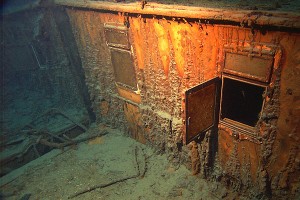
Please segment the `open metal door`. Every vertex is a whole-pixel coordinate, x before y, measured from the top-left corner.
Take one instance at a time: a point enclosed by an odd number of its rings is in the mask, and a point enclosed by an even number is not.
[[[193,140],[199,137],[200,135],[218,124],[218,118],[220,90],[220,79],[217,77],[188,90],[185,93],[186,104],[185,107],[186,113],[185,111],[186,116],[185,123],[186,130],[185,131],[185,143],[187,144]]]

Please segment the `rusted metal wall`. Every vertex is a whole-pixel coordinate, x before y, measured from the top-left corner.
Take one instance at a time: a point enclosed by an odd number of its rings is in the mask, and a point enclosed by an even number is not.
[[[234,139],[227,134],[225,134],[223,129],[219,131],[219,161],[231,179],[240,179],[241,181],[237,187],[256,187],[257,191],[280,196],[284,194],[283,190],[287,190],[294,191],[288,194],[293,194],[299,185],[299,167],[299,152],[298,148],[299,142],[297,134],[299,134],[299,101],[297,100],[300,92],[298,88],[300,81],[297,77],[299,62],[299,34],[276,32],[269,31],[263,34],[258,30],[251,34],[250,30],[246,30],[234,28],[225,28],[226,31],[222,38],[227,42],[242,41],[254,44],[256,42],[263,45],[272,45],[276,46],[278,52],[275,56],[273,72],[270,83],[267,88],[264,106],[258,125],[257,133],[260,139],[260,144],[256,144],[247,140]],[[241,44],[236,43],[238,48]]]
[[[114,81],[113,71],[108,48],[106,44],[104,33],[104,22],[123,20],[123,19],[116,16],[89,11],[67,10],[70,20],[70,21],[77,44],[79,53],[82,61],[82,65],[84,69],[86,79],[86,83],[88,86],[93,109],[96,113],[97,120],[111,125],[125,130],[125,118],[123,108],[123,101],[116,97],[117,91]]]
[[[67,10],[80,53],[90,94],[98,120],[129,131],[131,136],[144,143],[149,143],[156,146],[161,151],[166,151],[171,161],[178,164],[183,163],[190,167],[194,174],[200,173],[202,176],[209,177],[222,181],[234,190],[241,191],[249,190],[251,198],[260,195],[272,195],[278,197],[286,196],[293,197],[299,190],[299,147],[300,83],[299,76],[300,64],[300,35],[295,33],[249,29],[227,25],[215,25],[205,21],[168,20],[163,18],[158,19],[146,17],[110,13],[67,8]],[[257,135],[257,142],[245,137],[235,137],[229,130],[221,126],[217,132],[209,131],[198,141],[183,146],[182,140],[184,129],[184,92],[190,88],[213,78],[221,75],[224,67],[224,48],[233,52],[239,52],[244,50],[261,52],[265,51],[276,51],[272,73],[265,97],[264,109],[255,131]],[[109,49],[106,42],[104,24],[111,22],[125,24],[128,28],[129,37],[139,92],[124,90],[114,83],[115,79]]]

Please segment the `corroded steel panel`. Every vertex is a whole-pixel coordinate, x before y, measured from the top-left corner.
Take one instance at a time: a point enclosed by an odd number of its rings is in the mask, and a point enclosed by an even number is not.
[[[136,106],[132,104],[125,102],[124,105],[124,109],[125,117],[128,123],[129,129],[132,137],[138,141],[144,144],[146,143],[146,139],[144,135],[143,134],[142,124],[141,117],[141,113],[139,107]]]
[[[110,48],[112,64],[114,69],[115,79],[118,84],[133,90],[137,90],[137,85],[133,60],[130,51],[114,48]]]
[[[121,24],[119,24],[113,23],[115,24],[110,23],[109,24],[105,24],[105,33],[107,44],[110,46],[117,47],[121,48],[130,49],[130,45],[128,35],[128,31],[127,27]]]
[[[225,61],[224,72],[240,76],[257,80],[264,82],[268,82],[270,78],[270,75],[273,63],[273,58],[270,56],[261,56],[259,57],[240,54],[231,53],[227,52],[225,56]]]
[[[274,61],[271,67],[271,74],[268,78],[264,72],[269,72],[265,67],[258,72],[236,69],[229,64],[234,62],[234,55],[229,61],[228,54],[225,72],[248,80],[252,79],[265,85],[267,89],[264,94],[265,104],[258,126],[253,128],[260,140],[253,142],[242,136],[242,129],[234,129],[226,125],[227,129],[231,129],[231,135],[219,129],[218,146],[208,145],[206,141],[201,141],[199,150],[201,169],[207,167],[209,163],[204,155],[210,154],[214,155],[214,149],[219,149],[218,155],[222,174],[236,175],[240,180],[243,175],[239,172],[251,171],[252,181],[243,183],[243,189],[247,189],[253,184],[261,187],[258,191],[272,186],[273,195],[283,189],[299,187],[299,173],[296,169],[299,158],[299,118],[299,96],[299,51],[300,45],[299,35],[293,33],[279,32],[272,30],[266,32],[231,26],[191,21],[187,23],[183,21],[175,21],[167,19],[156,19],[132,16],[128,18],[130,26],[128,31],[132,48],[134,62],[139,69],[136,75],[140,88],[141,101],[144,106],[141,117],[150,142],[157,146],[161,145],[165,148],[172,148],[171,152],[175,152],[174,141],[180,144],[182,138],[186,139],[181,130],[185,130],[180,120],[174,125],[174,117],[179,119],[185,108],[185,97],[181,97],[187,88],[191,88],[205,81],[217,76],[221,77],[225,66],[225,53],[229,52],[233,54],[252,56],[259,58],[252,61],[256,67],[268,65],[268,60],[261,61],[267,54]],[[125,17],[119,15],[85,10],[68,10],[79,47],[91,94],[97,104],[101,98],[109,99],[115,91],[114,78],[111,65],[106,64],[110,57],[109,47],[113,45],[107,45],[103,23],[117,22],[122,23]],[[105,118],[110,124],[125,124],[119,111],[122,100],[115,100],[110,102],[110,110]],[[245,63],[252,68],[252,65],[246,63],[248,57],[243,59],[238,56],[240,63]],[[156,114],[161,112],[168,113],[159,119]],[[187,155],[183,152],[183,159],[189,160]],[[255,145],[259,151],[253,151]],[[264,178],[255,180],[256,176]],[[128,117],[133,114],[128,112]],[[246,154],[247,150],[252,155]],[[167,130],[171,134],[165,134]],[[239,162],[234,161],[238,158]]]
[[[134,91],[129,90],[122,87],[120,87],[117,85],[118,94],[122,97],[135,103],[141,103],[141,98],[140,94],[138,94]]]
[[[186,143],[188,143],[192,140],[196,138],[201,133],[206,131],[215,125],[216,121],[216,112],[218,103],[217,98],[219,92],[218,89],[218,78],[216,78],[211,80],[193,88],[187,91],[186,92]]]
[[[251,176],[252,181],[257,181],[257,173],[260,166],[260,159],[261,147],[260,145],[247,140],[241,140],[228,132],[232,131],[225,127],[221,127],[218,136],[218,155],[219,161],[224,170],[228,173],[231,180],[238,179],[240,178],[245,185]],[[238,170],[233,173],[231,172],[231,168],[235,168],[234,167]]]

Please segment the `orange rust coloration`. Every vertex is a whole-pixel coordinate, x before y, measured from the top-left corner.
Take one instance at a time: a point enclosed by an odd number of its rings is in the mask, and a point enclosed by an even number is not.
[[[143,49],[143,42],[144,40],[141,28],[142,28],[142,23],[140,18],[131,18],[132,26],[131,31],[132,29],[132,34],[134,38],[135,43],[134,41],[135,53],[137,58],[138,66],[140,69],[144,69],[144,59],[145,57]]]
[[[184,27],[186,27],[187,26],[180,25],[177,23],[172,22],[172,24],[170,27],[170,34],[175,53],[175,60],[178,72],[180,77],[183,77],[184,73],[185,62],[184,49],[184,44],[186,39],[184,36]]]
[[[168,140],[159,131],[163,132],[170,127],[177,137],[184,134],[180,129],[180,123],[175,127],[171,127],[170,118],[181,118],[184,122],[185,102],[183,94],[187,89],[198,85],[217,76],[221,77],[224,73],[225,51],[234,54],[244,52],[251,58],[253,51],[259,57],[267,53],[274,58],[270,76],[265,82],[267,90],[264,94],[264,103],[269,110],[264,113],[267,120],[256,127],[262,143],[257,145],[246,138],[234,138],[229,128],[220,126],[218,132],[218,157],[222,170],[230,172],[234,178],[240,179],[240,175],[247,177],[254,183],[258,182],[264,186],[263,177],[261,181],[259,176],[267,172],[271,185],[275,187],[278,179],[279,186],[274,190],[282,188],[297,188],[300,172],[295,170],[296,161],[300,161],[299,146],[300,137],[299,133],[300,95],[299,79],[300,71],[300,39],[299,34],[267,30],[263,32],[259,30],[227,25],[179,22],[170,20],[133,17],[129,17],[130,26],[128,31],[130,35],[130,41],[135,54],[134,59],[138,66],[135,70],[141,96],[114,85],[113,73],[108,73],[112,68],[110,61],[110,55],[104,36],[103,24],[109,22],[123,22],[125,16],[84,10],[76,10],[67,9],[85,72],[91,91],[98,83],[103,89],[95,91],[93,95],[107,95],[106,100],[118,93],[127,104],[123,107],[127,124],[131,129],[133,136],[139,140],[146,141],[142,134],[152,143],[161,143]],[[100,106],[98,101],[96,109],[102,109],[109,120],[110,111],[107,112],[105,103]],[[134,106],[128,102],[141,103],[145,108]],[[201,141],[204,149],[198,151],[205,151],[205,141]],[[101,68],[101,73],[97,74],[96,68]],[[159,116],[154,113],[166,113],[166,115]],[[244,185],[250,184],[245,181]],[[257,62],[252,64],[258,66]]]
[[[156,34],[158,38],[158,48],[163,65],[164,71],[166,76],[169,72],[169,65],[170,61],[169,54],[170,54],[169,43],[166,30],[165,30],[163,26],[158,23],[160,22],[154,22],[154,29]]]
[[[117,89],[120,96],[124,98],[132,101],[136,103],[141,103],[141,99],[140,95],[133,92],[127,89],[123,89],[122,87],[117,86]]]
[[[174,52],[174,58],[179,76],[183,77],[186,70],[190,75],[194,76],[201,73],[204,77],[199,81],[203,82],[203,81],[211,79],[216,76],[216,65],[215,63],[217,58],[218,48],[214,43],[218,40],[215,36],[214,31],[219,29],[217,27],[213,28],[212,26],[208,25],[204,26],[194,23],[181,23],[170,21],[160,20],[154,23],[155,31],[158,38],[158,46],[161,58],[164,65],[165,70],[170,61],[170,49],[169,45],[172,45]],[[188,72],[190,71],[193,73]]]
[[[141,129],[141,115],[140,111],[138,107],[133,105],[129,103],[124,103],[124,111],[126,120],[129,122],[129,127],[132,137],[136,139],[138,141],[144,144],[146,143],[146,140],[142,130]]]

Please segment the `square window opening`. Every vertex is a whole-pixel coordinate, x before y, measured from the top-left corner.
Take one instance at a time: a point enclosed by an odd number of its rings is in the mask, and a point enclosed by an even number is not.
[[[232,120],[253,127],[255,127],[260,117],[260,115],[263,105],[263,94],[265,90],[265,87],[252,84],[240,81],[225,77],[223,77],[222,90],[222,95],[221,110],[220,119],[226,121],[226,119]]]

